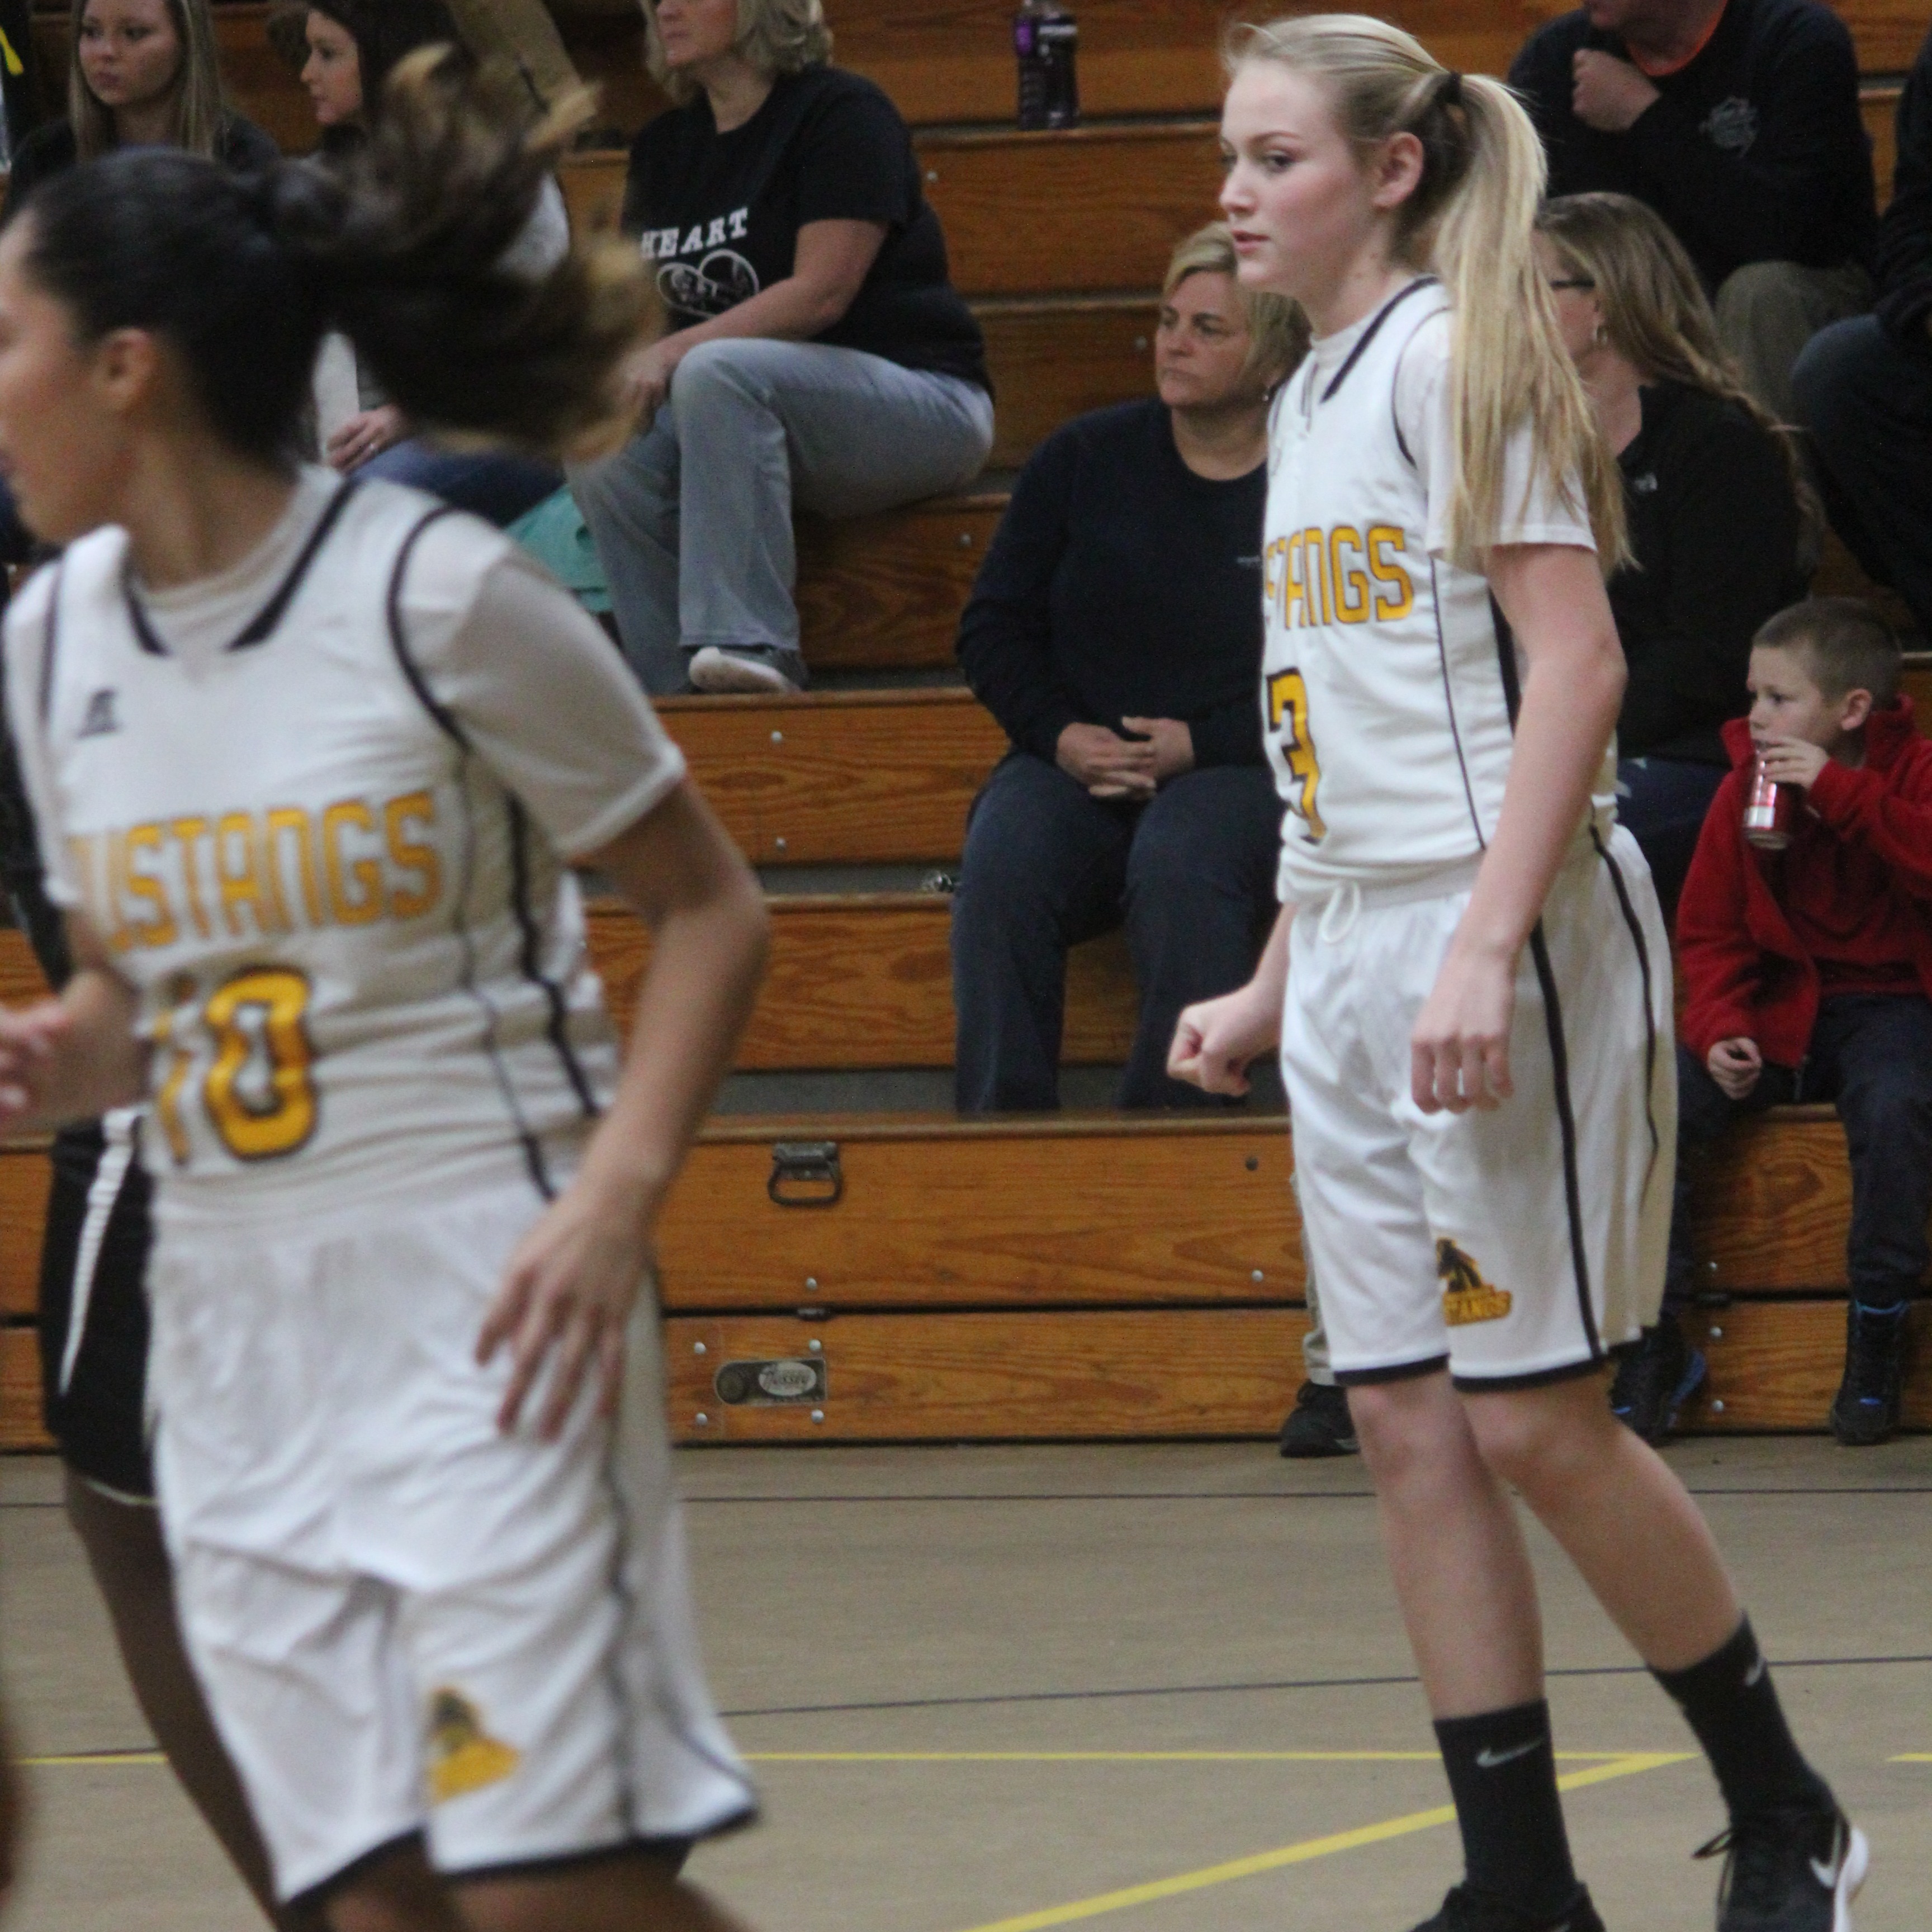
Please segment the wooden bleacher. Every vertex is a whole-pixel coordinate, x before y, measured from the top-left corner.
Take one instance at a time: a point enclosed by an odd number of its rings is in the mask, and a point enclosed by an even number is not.
[[[1282,1120],[1240,1114],[980,1120],[873,1114],[716,1119],[667,1213],[660,1254],[673,1428],[684,1442],[1270,1435],[1300,1381],[1301,1265]],[[828,0],[841,62],[880,81],[909,118],[956,270],[985,328],[1000,402],[994,466],[1011,469],[1068,416],[1147,392],[1156,289],[1172,242],[1214,212],[1219,31],[1238,10],[1220,0],[1078,0],[1084,127],[1060,135],[1014,130],[1009,0],[908,7],[903,0]],[[998,729],[962,690],[668,702],[665,718],[744,850],[763,868],[942,862],[957,856],[968,803],[1003,746]],[[1703,1178],[1699,1214],[1714,1306],[1694,1325],[1713,1375],[1690,1428],[1819,1430],[1838,1372],[1849,1194],[1841,1132],[1827,1109],[1784,1109],[1727,1140]],[[740,1060],[752,1072],[946,1067],[952,1055],[946,900],[938,896],[880,892],[775,896],[773,968]],[[957,615],[1005,502],[994,490],[844,524],[800,520],[799,602],[809,662],[848,676],[950,667]],[[38,1444],[38,1360],[28,1319],[46,1171],[43,1151],[0,1148],[0,1448]],[[1409,0],[1388,10],[1456,67],[1500,72],[1528,28],[1562,10],[1551,0]],[[266,4],[218,4],[224,64],[237,104],[293,152],[314,144],[306,99],[266,44]],[[1859,0],[1842,8],[1858,45],[1882,194],[1889,193],[1898,82],[1924,34],[1924,0]],[[1070,973],[1066,1058],[1077,1066],[1118,1062],[1132,1030],[1132,980],[1118,938],[1076,950]],[[602,122],[626,136],[662,102],[643,72],[637,20],[559,3],[566,41],[603,93]],[[597,904],[591,944],[620,1016],[627,1015],[648,944],[627,914]],[[722,1399],[719,1369],[767,1359],[822,1364],[824,1391],[771,1404]],[[618,148],[573,155],[563,177],[574,220],[591,227],[615,220],[624,163]],[[16,934],[0,934],[0,997],[21,998],[38,983]],[[1907,1424],[1932,1427],[1932,1380],[1922,1323]],[[36,20],[37,46],[58,73],[66,32],[64,5]],[[1932,712],[1932,666],[1914,671],[1919,704]],[[1860,581],[1839,556],[1832,587]]]

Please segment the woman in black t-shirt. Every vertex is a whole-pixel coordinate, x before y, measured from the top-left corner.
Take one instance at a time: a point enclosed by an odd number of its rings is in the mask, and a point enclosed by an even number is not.
[[[1621,194],[1594,194],[1554,199],[1540,213],[1538,253],[1553,290],[1566,343],[1622,470],[1634,561],[1612,575],[1607,588],[1629,672],[1618,726],[1619,815],[1645,852],[1666,912],[1673,908],[1708,806],[1730,766],[1718,728],[1749,708],[1744,682],[1752,636],[1768,616],[1804,596],[1810,571],[1801,564],[1801,538],[1816,512],[1790,441],[1747,391],[1719,343],[1711,309],[1688,255],[1661,218],[1643,203]]]
[[[923,194],[908,132],[887,98],[870,82],[826,65],[832,40],[816,0],[646,0],[651,70],[678,105],[644,128],[631,151],[625,220],[656,271],[668,328],[632,364],[640,431],[618,454],[572,478],[608,577],[626,653],[650,691],[783,691],[806,682],[794,585],[793,506],[834,517],[869,513],[964,484],[979,471],[992,446],[992,406],[979,327],[949,282],[944,238]]]

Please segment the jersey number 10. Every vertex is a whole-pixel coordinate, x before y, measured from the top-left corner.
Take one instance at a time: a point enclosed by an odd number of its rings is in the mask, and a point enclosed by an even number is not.
[[[320,1106],[312,1072],[314,1054],[305,1024],[311,989],[306,976],[290,968],[249,968],[225,982],[206,1001],[200,1016],[214,1050],[200,1087],[206,1114],[226,1148],[239,1160],[260,1160],[294,1153],[308,1142],[316,1126]],[[181,1112],[183,1094],[196,1060],[192,1052],[173,1038],[172,1017],[164,1022],[158,1042],[172,1057],[168,1072],[156,1100],[155,1112],[176,1162],[187,1165],[192,1146]],[[179,984],[176,1006],[194,999],[192,981]]]

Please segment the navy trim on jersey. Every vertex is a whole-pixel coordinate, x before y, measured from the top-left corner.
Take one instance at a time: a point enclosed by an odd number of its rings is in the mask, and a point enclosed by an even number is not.
[[[610,1575],[611,1593],[622,1606],[626,1630],[636,1630],[644,1621],[625,1574],[626,1559],[637,1540],[631,1503],[614,1465],[631,1412],[622,1408],[617,1424],[608,1430],[598,1471],[616,1526]],[[756,1821],[759,1810],[757,1789],[740,1767],[721,1757],[686,1726],[682,1714],[667,1694],[662,1670],[650,1672],[649,1696],[668,1733],[694,1758],[739,1787],[744,1796],[744,1808],[686,1841],[723,1835]],[[617,1746],[618,1780],[628,1822],[637,1830],[637,1795],[626,1747],[634,1734],[633,1702],[617,1657],[608,1656],[604,1669],[622,1722]],[[654,1420],[641,1426],[656,1427]]]
[[[454,714],[436,698],[408,649],[401,614],[401,595],[407,568],[419,538],[438,521],[458,513],[453,506],[442,504],[424,515],[410,530],[398,552],[387,594],[386,607],[392,648],[402,674],[421,705],[436,725],[466,754],[471,749],[468,740]]]
[[[1641,926],[1621,870],[1593,824],[1591,832],[1592,843],[1607,868],[1624,922],[1633,940],[1640,967],[1646,1024],[1646,1118],[1651,1143],[1653,1170],[1660,1153],[1660,1136],[1653,1109],[1654,1083],[1658,1042],[1654,1010],[1652,964]]]
[[[54,681],[54,667],[59,638],[60,596],[64,579],[64,559],[56,563],[50,590],[43,657],[40,669],[38,704],[40,721],[44,729],[50,723]]]
[[[1473,830],[1480,850],[1486,851],[1486,842],[1473,795],[1473,790],[1456,713],[1453,684],[1447,658],[1446,638],[1442,630],[1438,566],[1432,556],[1430,561],[1432,610],[1438,646],[1438,657],[1444,692],[1446,711]]]
[[[586,1120],[598,1119],[602,1111],[567,1034],[568,1006],[562,988],[542,970],[540,953],[541,937],[530,900],[527,849],[528,819],[520,800],[507,793],[512,871],[512,904],[521,938],[520,963],[526,977],[543,992],[549,1011],[547,1034],[562,1065]]]
[[[1321,393],[1318,400],[1324,404],[1336,394],[1394,311],[1414,294],[1429,287],[1439,286],[1437,277],[1426,274],[1411,283],[1389,299],[1368,326],[1332,380]],[[1408,455],[1405,445],[1402,454]]]
[[[1569,1083],[1567,1046],[1559,997],[1542,922],[1540,918],[1530,935],[1529,946],[1544,1002],[1553,1085],[1561,1136],[1566,1209],[1575,1286],[1580,1318],[1593,1360],[1601,1360],[1603,1351],[1592,1304],[1588,1257],[1582,1220],[1576,1127]]]
[[[451,740],[458,753],[457,786],[464,807],[461,860],[451,927],[460,946],[463,964],[458,990],[468,995],[484,1016],[484,1047],[533,1185],[542,1199],[549,1202],[557,1196],[538,1138],[525,1117],[500,1045],[498,1010],[478,981],[475,941],[466,913],[474,880],[476,830],[468,770],[474,752],[458,718],[435,695],[410,652],[402,619],[401,596],[406,568],[418,541],[432,525],[455,512],[446,504],[429,512],[411,530],[398,551],[386,598],[390,641],[400,674],[432,722]],[[519,892],[518,909],[520,921],[524,911]]]
[[[224,650],[235,652],[266,642],[280,623],[352,495],[361,488],[358,482],[352,478],[337,490],[278,590],[251,622]],[[148,654],[164,657],[171,654],[154,630],[134,591],[130,571],[124,568],[123,593],[138,644]]]
[[[1334,1371],[1336,1384],[1340,1387],[1370,1386],[1419,1378],[1446,1370],[1450,1358],[1445,1354],[1414,1361],[1358,1370]]]
[[[1604,1358],[1600,1353],[1583,1360],[1537,1371],[1495,1376],[1460,1374],[1452,1376],[1452,1384],[1459,1392],[1472,1394],[1496,1393],[1538,1388],[1599,1373]]]

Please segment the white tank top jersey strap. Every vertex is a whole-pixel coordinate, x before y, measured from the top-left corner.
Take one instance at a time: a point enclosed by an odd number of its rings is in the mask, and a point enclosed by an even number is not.
[[[110,527],[79,542],[22,592],[6,623],[8,709],[38,824],[50,896],[86,913],[140,998],[139,1032],[153,1047],[147,1151],[164,1228],[331,1220],[508,1184],[550,1192],[614,1077],[614,1039],[586,957],[581,900],[567,866],[640,820],[680,781],[685,766],[598,627],[500,533],[411,490],[308,470],[278,527],[234,571],[178,592],[151,595],[134,580],[124,533]]]
[[[1450,310],[1440,284],[1425,277],[1406,285],[1358,325],[1320,340],[1277,398],[1272,412],[1264,555],[1264,730],[1286,812],[1279,889],[1284,903],[1310,905],[1349,884],[1365,894],[1409,890],[1470,868],[1492,836],[1508,772],[1519,664],[1484,578],[1448,561],[1448,532],[1456,471],[1450,412]],[[1578,484],[1543,474],[1527,425],[1510,443],[1497,543],[1594,546]],[[1614,814],[1614,752],[1597,784],[1593,814],[1606,832]]]

